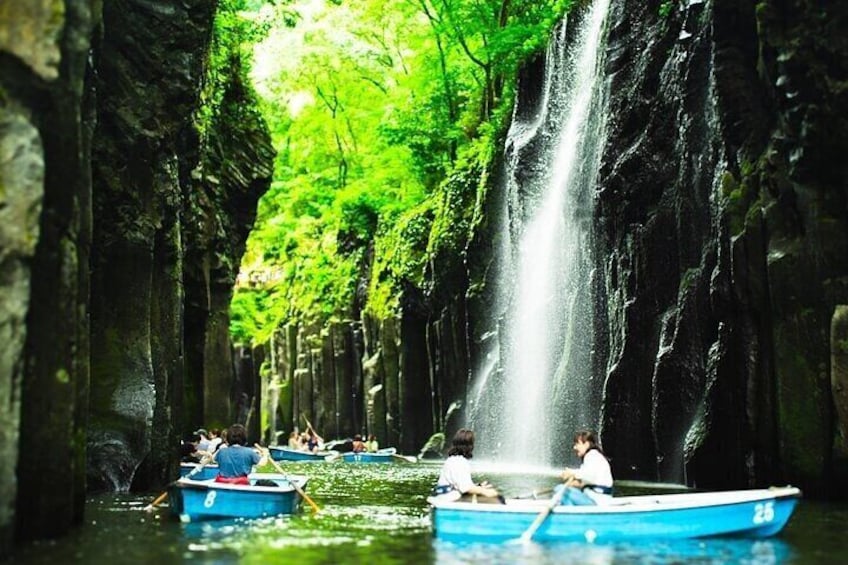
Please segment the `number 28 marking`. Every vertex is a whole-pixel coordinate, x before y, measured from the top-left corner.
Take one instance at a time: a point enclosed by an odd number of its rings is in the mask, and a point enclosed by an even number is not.
[[[761,524],[771,522],[774,518],[774,503],[770,501],[763,503],[759,503],[754,506],[753,524]]]

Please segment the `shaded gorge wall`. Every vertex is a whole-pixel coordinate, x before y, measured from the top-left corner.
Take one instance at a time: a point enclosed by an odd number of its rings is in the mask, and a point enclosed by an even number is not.
[[[0,264],[0,335],[7,346],[0,357],[0,409],[2,464],[0,471],[0,556],[9,553],[14,539],[55,538],[82,521],[86,490],[156,489],[176,477],[178,437],[201,424],[230,424],[237,415],[234,397],[239,392],[228,334],[228,306],[246,236],[254,220],[257,199],[269,186],[274,154],[269,135],[236,61],[219,73],[220,103],[202,129],[193,122],[205,83],[216,3],[203,0],[173,2],[38,0],[0,3]]]
[[[795,2],[735,2],[719,0],[676,5],[667,17],[660,16],[655,3],[617,2],[612,7],[608,64],[610,87],[610,128],[597,198],[600,286],[599,314],[608,321],[595,331],[607,337],[602,438],[619,476],[683,481],[709,488],[793,482],[816,494],[832,492],[835,485],[833,398],[830,381],[830,324],[836,305],[846,302],[848,224],[845,183],[848,170],[839,156],[848,142],[845,126],[846,95],[838,86],[848,61],[837,37],[848,16],[846,7]]]

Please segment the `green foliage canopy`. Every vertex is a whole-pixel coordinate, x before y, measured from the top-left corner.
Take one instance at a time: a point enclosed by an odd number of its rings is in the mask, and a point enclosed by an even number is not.
[[[392,314],[404,284],[421,285],[427,260],[441,249],[460,254],[472,225],[474,206],[511,107],[514,78],[520,63],[546,46],[550,31],[570,5],[571,0],[364,0],[356,2],[300,0],[289,3],[240,0],[224,0],[231,8],[218,27],[252,54],[251,76],[278,152],[273,185],[261,202],[242,266],[243,277],[257,282],[237,287],[232,306],[232,333],[238,341],[265,342],[278,324],[294,320],[320,322],[357,316],[364,309],[380,316]]]

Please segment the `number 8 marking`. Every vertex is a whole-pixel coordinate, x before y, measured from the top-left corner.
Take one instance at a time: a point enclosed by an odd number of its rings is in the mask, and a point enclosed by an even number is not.
[[[215,499],[216,495],[216,491],[212,490],[208,491],[207,495],[204,501],[204,507],[209,508],[211,508],[214,504]]]
[[[754,509],[753,524],[760,524],[770,522],[774,519],[774,503],[771,501],[764,503],[759,503],[755,505]]]

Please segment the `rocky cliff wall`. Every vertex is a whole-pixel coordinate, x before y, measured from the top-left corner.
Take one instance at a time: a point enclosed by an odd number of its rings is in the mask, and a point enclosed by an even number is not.
[[[82,520],[86,489],[152,488],[172,480],[176,473],[176,445],[181,433],[207,420],[230,423],[235,416],[231,400],[236,391],[226,315],[230,294],[258,199],[270,183],[274,151],[238,64],[223,71],[221,106],[200,136],[193,120],[206,74],[215,3],[204,0],[180,2],[38,0],[0,3],[0,266],[0,336],[7,345],[0,356],[0,444],[0,555],[9,552],[15,530],[21,539],[57,537]]]
[[[161,484],[168,477],[168,446],[176,445],[180,433],[170,416],[172,382],[179,391],[183,373],[183,321],[184,223],[194,219],[182,196],[198,187],[181,183],[180,169],[194,167],[197,161],[181,164],[181,158],[197,156],[186,133],[192,128],[191,117],[198,104],[204,62],[208,53],[214,5],[203,0],[183,3],[118,1],[103,4],[104,34],[97,53],[98,120],[93,151],[94,236],[92,253],[91,350],[91,395],[88,437],[88,484],[93,489],[128,489],[140,464],[149,456],[158,462],[149,467]]]
[[[2,291],[0,295],[0,325],[4,346],[0,365],[3,468],[0,472],[0,555],[9,550],[14,530],[22,538],[56,536],[81,519],[84,496],[85,461],[84,434],[88,384],[88,313],[89,277],[87,265],[91,240],[90,151],[95,103],[88,55],[100,19],[98,1],[65,3],[57,0],[39,0],[32,2],[4,2],[0,7],[0,176]],[[49,446],[49,456],[36,446]]]
[[[668,16],[660,15],[659,2],[615,2],[611,15],[608,66],[611,123],[596,208],[602,316],[607,322],[596,330],[609,336],[604,397],[603,439],[618,476],[684,481],[706,488],[790,481],[822,494],[834,480],[832,446],[835,427],[829,371],[831,318],[836,305],[846,302],[848,220],[845,189],[848,170],[840,157],[848,141],[845,125],[846,49],[841,37],[848,11],[837,3],[718,1],[676,3]]]

